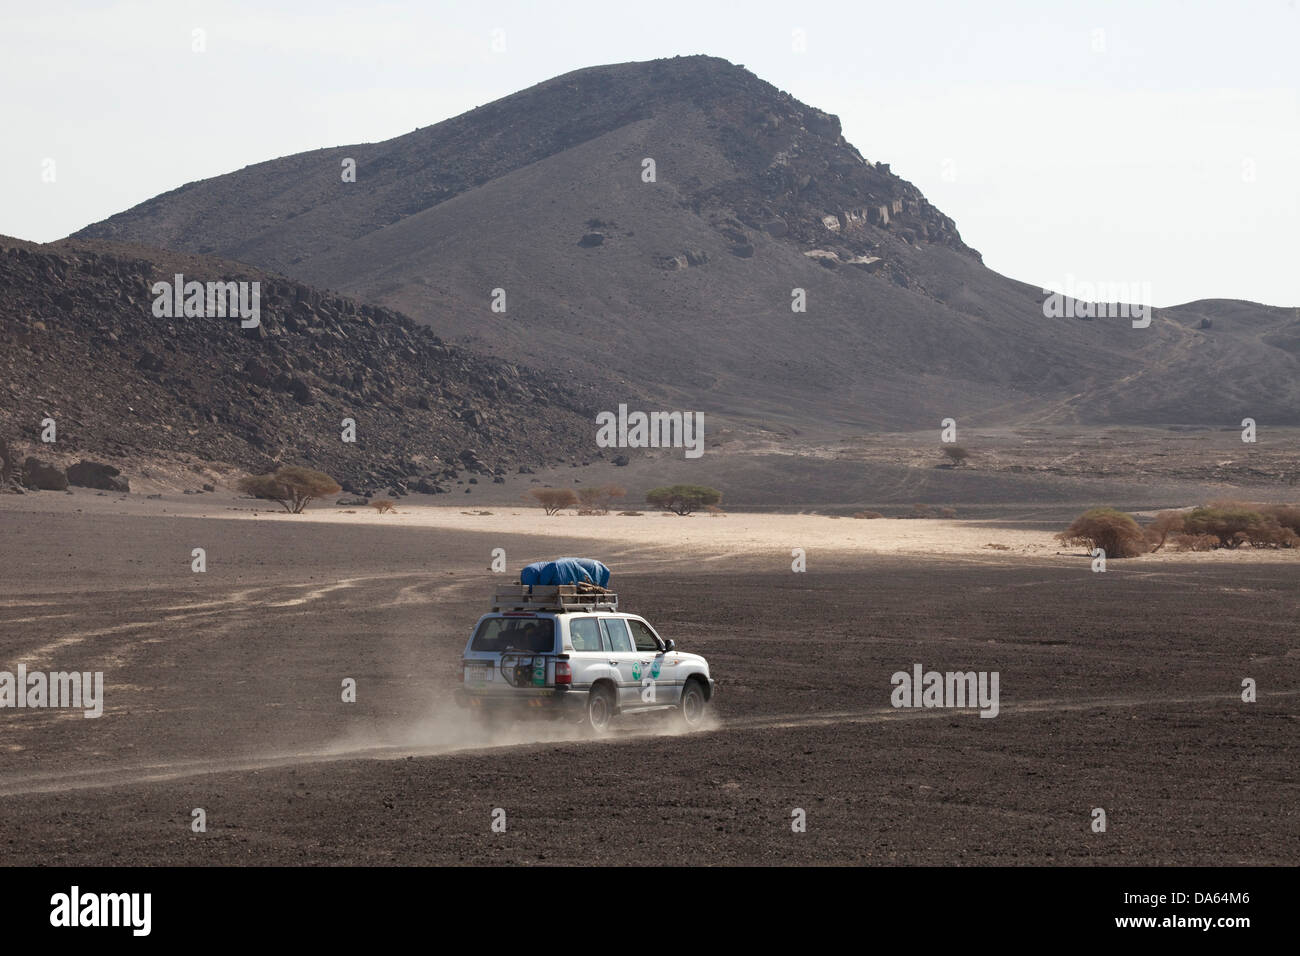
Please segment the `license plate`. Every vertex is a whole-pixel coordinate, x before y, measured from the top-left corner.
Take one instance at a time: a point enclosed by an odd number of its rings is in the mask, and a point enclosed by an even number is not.
[[[466,682],[472,684],[482,684],[492,680],[493,671],[491,667],[486,666],[466,667]]]

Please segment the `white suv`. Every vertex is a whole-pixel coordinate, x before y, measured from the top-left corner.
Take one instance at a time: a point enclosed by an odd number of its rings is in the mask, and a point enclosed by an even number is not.
[[[705,658],[676,650],[675,641],[662,639],[643,617],[618,612],[616,594],[579,594],[573,586],[534,588],[520,585],[517,590],[498,595],[492,612],[481,617],[464,651],[458,702],[487,717],[503,714],[546,714],[578,720],[597,733],[604,733],[615,715],[658,710],[675,710],[681,723],[692,729],[702,725],[716,688]]]

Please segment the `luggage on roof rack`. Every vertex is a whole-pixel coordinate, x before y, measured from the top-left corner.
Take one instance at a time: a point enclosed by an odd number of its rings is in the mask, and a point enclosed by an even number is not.
[[[520,582],[525,585],[565,585],[586,584],[607,587],[610,579],[610,572],[607,566],[597,560],[588,558],[562,558],[551,561],[536,562],[523,568],[520,575]]]
[[[586,584],[533,585],[522,584],[504,587],[495,594],[492,604],[492,611],[588,611],[597,610],[616,611],[618,603],[617,594],[599,586]]]

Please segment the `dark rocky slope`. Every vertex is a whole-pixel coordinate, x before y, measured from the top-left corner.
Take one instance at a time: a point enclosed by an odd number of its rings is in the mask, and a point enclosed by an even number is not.
[[[357,489],[427,485],[466,470],[487,474],[593,454],[590,408],[600,404],[591,390],[563,383],[525,366],[486,359],[444,344],[430,330],[387,308],[368,306],[251,268],[197,256],[103,243],[68,241],[44,246],[0,238],[0,435],[38,442],[43,418],[55,419],[58,450],[125,458],[153,454],[191,454],[260,471],[278,462],[317,466]],[[240,280],[261,282],[260,327],[242,329],[238,318],[156,318],[151,284],[177,274],[196,280]],[[345,417],[356,421],[356,443],[341,440]]]

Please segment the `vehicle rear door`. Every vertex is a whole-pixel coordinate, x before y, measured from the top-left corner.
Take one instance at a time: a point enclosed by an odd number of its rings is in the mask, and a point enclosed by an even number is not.
[[[568,616],[566,621],[571,648],[572,685],[575,690],[587,690],[597,679],[608,678],[616,682],[620,680],[618,668],[610,664],[611,656],[607,648],[604,633],[597,618],[593,616]]]
[[[634,650],[630,633],[624,620],[616,617],[601,617],[600,621],[607,651],[609,666],[617,671],[619,688],[618,701],[620,708],[634,708],[640,704],[640,675],[641,667],[639,657]]]

